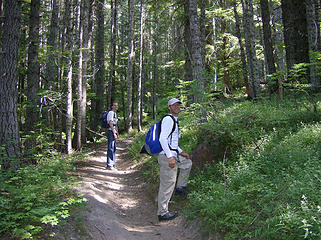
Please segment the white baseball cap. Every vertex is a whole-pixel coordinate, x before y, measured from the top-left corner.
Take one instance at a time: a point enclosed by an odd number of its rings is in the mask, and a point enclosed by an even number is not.
[[[182,104],[182,100],[181,102],[180,100],[176,98],[173,98],[168,101],[168,106],[170,106],[178,102],[178,103]]]

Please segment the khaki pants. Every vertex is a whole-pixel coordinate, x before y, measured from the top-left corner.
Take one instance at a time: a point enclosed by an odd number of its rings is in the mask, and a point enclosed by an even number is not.
[[[179,167],[180,171],[177,182],[177,187],[183,187],[187,186],[187,183],[192,166],[192,162],[191,160],[181,156],[179,156],[178,161],[175,157],[176,162],[174,168],[170,168],[168,164],[168,159],[165,154],[160,154],[158,157],[158,162],[160,165],[160,183],[158,197],[158,206],[157,215],[165,215],[168,211],[168,206],[169,202],[174,190],[177,176],[177,171]]]

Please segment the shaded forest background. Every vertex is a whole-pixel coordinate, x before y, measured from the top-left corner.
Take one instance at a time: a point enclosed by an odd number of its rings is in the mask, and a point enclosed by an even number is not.
[[[257,100],[264,94],[277,94],[280,99],[284,99],[284,88],[313,92],[320,92],[320,23],[319,19],[320,1],[284,0],[280,1],[256,0],[231,1],[227,0],[179,0],[175,1],[101,0],[50,0],[8,1],[0,0],[1,29],[0,89],[1,98],[0,111],[0,141],[2,161],[1,168],[18,167],[23,160],[28,163],[36,161],[34,155],[49,147],[68,153],[82,149],[83,144],[101,135],[98,119],[99,114],[115,100],[120,103],[121,129],[129,133],[134,127],[141,131],[144,119],[157,119],[160,103],[171,96],[180,97],[187,106],[198,104],[206,106],[220,96],[243,96]],[[206,112],[202,112],[203,120],[206,121]]]

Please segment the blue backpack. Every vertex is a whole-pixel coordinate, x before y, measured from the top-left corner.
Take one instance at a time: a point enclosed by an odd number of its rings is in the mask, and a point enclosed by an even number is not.
[[[149,129],[145,138],[145,142],[141,149],[140,153],[143,154],[147,154],[152,156],[158,154],[163,150],[159,141],[159,137],[161,132],[161,124],[163,120],[166,116],[170,116],[173,119],[174,123],[172,130],[170,134],[171,135],[175,130],[176,126],[176,122],[173,116],[168,114],[163,117],[162,117],[160,121],[152,125]]]
[[[109,126],[107,120],[107,116],[110,110],[106,111],[104,111],[100,114],[99,121],[102,128],[108,128]]]

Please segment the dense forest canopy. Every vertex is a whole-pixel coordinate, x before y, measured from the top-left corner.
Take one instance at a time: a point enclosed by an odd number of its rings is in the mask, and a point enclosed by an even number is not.
[[[282,101],[284,88],[310,92],[320,92],[320,1],[314,0],[178,0],[174,1],[162,0],[62,0],[0,0],[0,34],[1,38],[0,67],[0,142],[1,168],[19,167],[23,163],[36,163],[35,153],[54,148],[62,152],[72,153],[73,149],[81,150],[84,143],[100,134],[101,130],[98,123],[99,114],[115,100],[119,102],[122,129],[129,133],[134,127],[141,131],[144,118],[157,120],[163,102],[170,97],[180,97],[188,107],[194,104],[206,105],[222,96],[244,96],[250,99],[258,99],[267,94],[277,94]],[[203,117],[206,122],[206,111]]]

